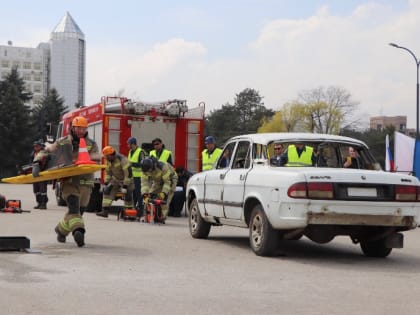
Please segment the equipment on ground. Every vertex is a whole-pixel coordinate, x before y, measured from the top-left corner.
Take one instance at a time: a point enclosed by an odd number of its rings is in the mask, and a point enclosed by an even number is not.
[[[149,199],[148,203],[144,205],[145,213],[145,215],[141,221],[147,223],[160,223],[165,224],[165,219],[163,218],[161,206],[162,205],[166,204],[166,201],[159,199]]]
[[[21,205],[21,200],[6,200],[5,203],[4,208],[2,208],[1,207],[0,212],[5,213],[29,213],[32,211],[26,210],[22,210]]]
[[[120,212],[118,214],[117,219],[120,220],[120,219],[126,221],[128,220],[133,221],[140,221],[139,211],[136,209],[128,209],[122,208]]]

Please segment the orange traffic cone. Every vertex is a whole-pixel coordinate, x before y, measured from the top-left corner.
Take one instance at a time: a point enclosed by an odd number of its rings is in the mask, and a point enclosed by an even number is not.
[[[75,164],[77,165],[84,164],[95,164],[97,163],[91,160],[86,146],[86,142],[84,138],[80,138],[78,157],[78,158]]]

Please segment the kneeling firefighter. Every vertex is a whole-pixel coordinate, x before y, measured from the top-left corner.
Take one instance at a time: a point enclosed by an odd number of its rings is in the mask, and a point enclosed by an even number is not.
[[[131,164],[125,156],[116,152],[114,148],[110,146],[106,146],[103,150],[103,154],[106,159],[106,163],[107,167],[104,181],[104,185],[102,205],[102,211],[95,214],[102,217],[108,217],[109,210],[117,192],[122,192],[124,195],[124,207],[131,210],[134,206],[133,197],[134,184],[132,176]]]
[[[145,205],[150,197],[157,196],[158,199],[166,201],[162,208],[163,221],[166,219],[168,212],[168,208],[175,192],[178,178],[177,174],[172,166],[168,163],[156,160],[154,157],[149,157],[142,160],[140,164],[142,169],[143,174],[141,178],[141,192]]]

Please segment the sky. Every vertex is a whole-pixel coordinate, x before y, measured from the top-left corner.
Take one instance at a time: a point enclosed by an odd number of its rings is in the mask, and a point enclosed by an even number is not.
[[[246,88],[252,88],[259,92],[266,107],[277,111],[286,103],[295,100],[300,92],[321,87],[337,86],[346,89],[352,96],[352,100],[359,103],[356,113],[367,127],[369,116],[383,116],[407,115],[408,128],[416,128],[416,97],[417,67],[415,60],[407,51],[389,46],[391,42],[407,48],[420,57],[420,0],[374,0],[370,1],[346,0],[211,0],[145,1],[141,0],[99,1],[80,1],[24,0],[2,2],[2,17],[0,21],[0,44],[5,45],[10,39],[14,46],[35,47],[41,42],[47,42],[52,31],[67,11],[86,35],[86,105],[97,103],[102,96],[111,96],[119,93],[132,99],[154,102],[175,98],[186,99],[191,108],[205,101],[207,114],[227,103],[234,104],[235,96]]]

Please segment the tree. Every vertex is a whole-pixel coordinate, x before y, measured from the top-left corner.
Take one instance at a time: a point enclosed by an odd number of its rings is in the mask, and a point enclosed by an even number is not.
[[[351,100],[351,94],[343,88],[334,86],[331,86],[326,88],[320,87],[310,90],[300,92],[298,98],[298,102],[307,107],[308,111],[308,116],[306,116],[306,126],[310,132],[333,134],[338,134],[342,128],[349,128],[354,125],[357,121],[352,121],[354,112],[358,104]]]
[[[206,134],[215,136],[219,144],[223,143],[228,139],[233,136],[250,133],[256,133],[259,127],[264,120],[270,118],[274,115],[274,111],[265,108],[264,104],[262,102],[262,98],[256,90],[247,88],[238,94],[236,94],[234,106],[228,103],[223,105],[221,109],[211,111],[206,120],[205,130]]]
[[[16,165],[23,164],[28,164],[29,160],[32,143],[33,130],[31,128],[30,108],[23,103],[31,99],[31,94],[24,91],[24,83],[14,68],[4,81],[0,81],[0,146],[4,151],[0,158],[0,163],[1,167],[0,172],[2,176],[13,176],[17,173]]]
[[[64,99],[60,97],[56,89],[52,88],[54,89],[49,90],[47,96],[43,98],[40,104],[36,106],[33,110],[33,115],[35,134],[34,139],[43,139],[44,141],[47,139],[47,135],[56,135],[58,125],[61,117],[68,109],[64,104]]]
[[[286,103],[280,110],[276,112],[272,119],[268,119],[264,120],[261,126],[258,130],[258,132],[286,132],[303,131],[308,129],[305,125],[309,121],[304,118],[308,116],[308,109],[303,105],[299,103],[295,102],[293,103]]]

